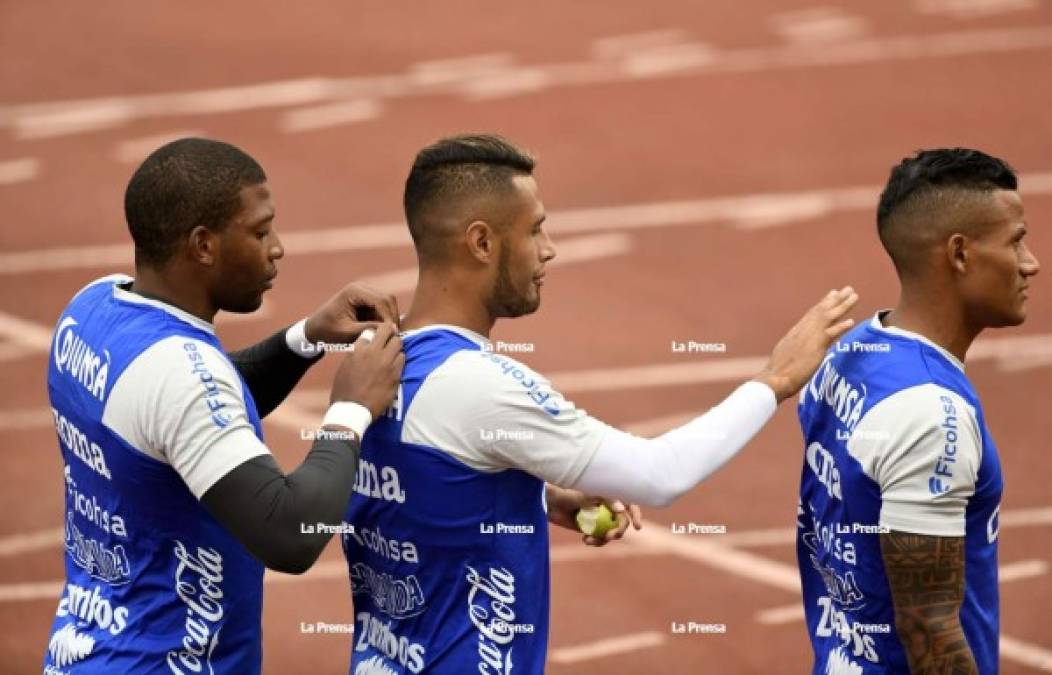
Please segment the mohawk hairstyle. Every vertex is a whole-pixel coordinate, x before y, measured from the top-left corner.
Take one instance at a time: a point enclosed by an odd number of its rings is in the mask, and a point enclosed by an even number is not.
[[[417,154],[406,181],[403,204],[408,225],[414,242],[419,252],[427,254],[435,253],[435,223],[429,222],[429,214],[437,204],[475,195],[501,192],[511,189],[511,179],[517,175],[531,175],[536,162],[530,154],[498,135],[472,134],[444,138],[426,147]]]
[[[880,239],[900,274],[914,270],[928,244],[956,228],[963,231],[972,225],[960,219],[964,206],[974,203],[974,199],[995,190],[1017,190],[1016,172],[1004,161],[974,149],[953,148],[924,150],[904,159],[892,169],[887,183],[881,195],[877,211],[877,223]]]

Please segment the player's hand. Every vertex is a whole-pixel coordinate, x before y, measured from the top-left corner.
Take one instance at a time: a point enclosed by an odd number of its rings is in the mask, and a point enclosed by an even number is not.
[[[308,318],[305,325],[305,335],[308,342],[347,343],[354,342],[365,329],[376,330],[379,323],[386,322],[398,326],[400,321],[397,302],[394,296],[358,283],[350,283],[327,301]]]
[[[847,286],[839,290],[831,291],[804,315],[776,345],[766,367],[755,379],[768,385],[773,389],[779,402],[796,393],[810,378],[821,363],[830,345],[854,324],[853,320],[844,316],[857,304],[858,296],[851,287]]]
[[[603,537],[581,536],[585,544],[598,547],[615,540],[622,538],[630,525],[637,530],[642,529],[642,514],[639,506],[631,504],[626,507],[622,502],[588,495],[580,491],[562,488],[550,484],[545,487],[548,510],[548,520],[553,524],[580,533],[576,521],[576,514],[581,508],[605,504],[616,517],[616,526],[605,533]]]
[[[367,335],[360,336],[354,344],[354,349],[345,356],[336,373],[332,387],[330,402],[349,401],[358,403],[368,408],[374,419],[378,418],[390,405],[397,391],[405,361],[401,340],[394,325],[390,323],[381,323],[370,341]]]

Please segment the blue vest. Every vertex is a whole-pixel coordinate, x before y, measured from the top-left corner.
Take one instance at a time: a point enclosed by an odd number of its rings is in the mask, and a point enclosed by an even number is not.
[[[803,393],[799,413],[805,445],[817,459],[805,461],[801,480],[797,548],[808,631],[815,654],[813,673],[876,673],[897,674],[909,672],[906,655],[896,633],[892,597],[879,546],[879,520],[882,504],[881,487],[864,472],[860,463],[847,450],[847,440],[860,420],[876,404],[904,389],[931,383],[956,393],[975,409],[983,447],[975,491],[966,506],[966,587],[959,620],[982,675],[997,674],[999,622],[997,551],[997,516],[1004,483],[996,447],[986,428],[977,395],[962,371],[937,349],[922,341],[879,329],[865,322],[840,339]],[[933,477],[931,490],[938,493],[938,477]]]
[[[475,673],[542,675],[547,645],[549,602],[549,544],[544,481],[517,469],[486,473],[474,469],[436,448],[402,442],[403,421],[414,414],[413,399],[426,378],[455,352],[480,349],[477,344],[449,330],[428,330],[404,339],[406,363],[398,396],[386,415],[373,422],[364,437],[356,484],[345,520],[354,531],[341,536],[352,584],[355,624],[351,672],[357,675],[405,673],[460,675]],[[472,420],[427,419],[427,425],[472,424]]]
[[[135,449],[101,423],[109,392],[125,370],[147,347],[173,335],[204,341],[223,351],[216,337],[156,307],[114,298],[114,281],[105,280],[85,288],[63,311],[54,336],[48,372],[48,389],[66,475],[65,585],[52,628],[44,665],[44,673],[259,673],[261,666],[262,565],[204,509],[173,468]],[[247,387],[243,387],[246,409],[259,437],[263,438],[259,418]]]

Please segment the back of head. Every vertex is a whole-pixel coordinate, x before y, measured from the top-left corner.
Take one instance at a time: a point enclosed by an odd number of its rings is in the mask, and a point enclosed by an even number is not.
[[[1017,179],[1014,170],[1004,161],[974,149],[955,148],[920,151],[894,167],[880,198],[877,215],[878,231],[882,244],[892,259],[901,278],[913,277],[924,272],[932,246],[939,245],[956,232],[978,237],[977,227],[982,226],[969,217],[979,203],[996,190],[1017,190]]]
[[[198,225],[217,231],[227,224],[241,209],[241,188],[266,182],[266,176],[260,165],[250,156],[235,146],[219,141],[200,138],[185,138],[164,145],[149,155],[137,169],[130,180],[125,193],[125,216],[135,247],[136,266],[161,267],[170,259],[190,231]]]
[[[536,162],[530,154],[497,135],[478,134],[447,137],[427,146],[417,154],[405,184],[404,207],[408,225],[421,262],[439,259],[447,252],[447,240],[456,233],[456,226],[479,217],[472,209],[480,200],[503,194],[512,189],[512,178],[517,175],[531,175]]]

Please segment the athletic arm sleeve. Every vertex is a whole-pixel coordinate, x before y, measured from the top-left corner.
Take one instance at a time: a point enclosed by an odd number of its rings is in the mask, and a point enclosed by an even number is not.
[[[340,520],[353,486],[358,457],[358,441],[324,439],[315,443],[302,466],[287,477],[282,473],[266,446],[256,435],[245,407],[241,382],[228,358],[212,345],[193,338],[173,336],[153,344],[125,369],[111,390],[102,421],[134,449],[172,467],[218,521],[266,565],[280,571],[301,572],[308,568],[323,548],[328,535],[295,537],[301,524],[332,523]],[[334,405],[323,421],[324,426],[351,429],[359,439],[372,419],[368,410],[356,403],[341,402]]]
[[[298,574],[305,572],[318,558],[331,536],[332,530],[317,526],[332,526],[341,523],[354,484],[360,450],[358,440],[316,439],[308,455],[298,469],[285,476],[271,454],[261,455],[238,466],[223,477],[205,493],[201,500],[210,513],[268,568],[285,573]]]
[[[228,354],[229,358],[243,378],[256,404],[259,417],[266,417],[284,400],[311,366],[319,360],[324,352],[311,349],[305,340],[304,320],[278,332],[254,345]]]
[[[974,493],[981,461],[981,439],[975,409],[958,394],[942,386],[930,383],[898,391],[874,405],[859,422],[847,443],[848,452],[858,460],[867,476],[880,486],[882,500],[879,525],[894,531],[933,536],[962,537],[966,532],[966,510],[968,501]]]
[[[403,440],[440,449],[480,471],[498,471],[510,468],[521,469],[556,485],[646,505],[664,506],[697,484],[736,454],[772,416],[777,404],[773,390],[757,382],[746,383],[714,409],[687,424],[654,439],[639,438],[613,428],[584,413],[553,389],[549,381],[514,359],[484,352],[464,351],[451,357],[422,384],[403,423]]]
[[[609,427],[596,452],[576,483],[567,486],[593,495],[616,496],[633,503],[659,507],[666,506],[720,468],[740,451],[763,427],[777,408],[776,396],[769,387],[758,382],[746,382],[717,406],[686,424],[653,439],[644,439]]]

